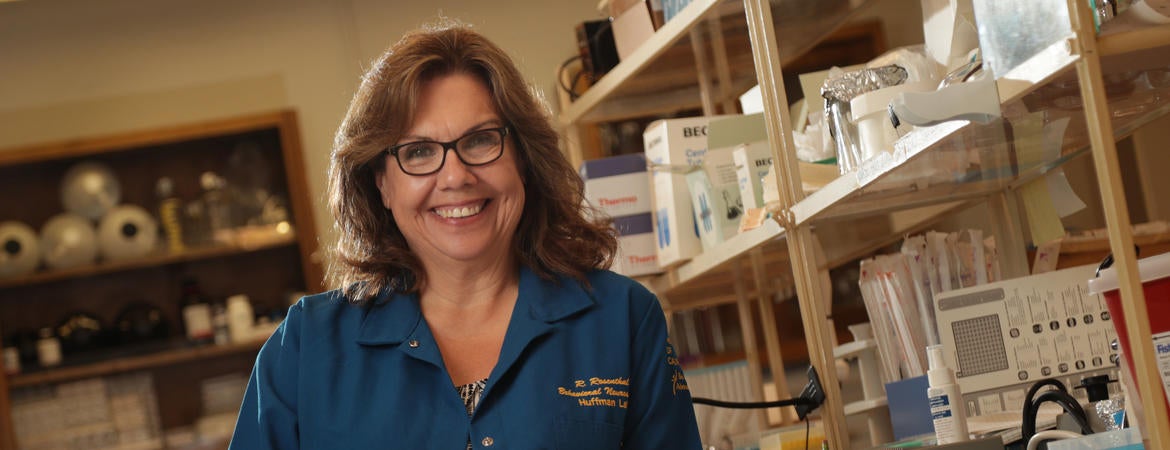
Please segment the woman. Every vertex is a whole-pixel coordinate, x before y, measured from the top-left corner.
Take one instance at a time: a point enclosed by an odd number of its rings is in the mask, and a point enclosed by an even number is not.
[[[602,269],[611,262],[617,241],[607,227],[584,218],[581,181],[558,148],[558,138],[545,112],[503,50],[461,25],[410,33],[388,51],[366,75],[335,138],[330,177],[330,203],[341,235],[331,273],[338,290],[301,299],[259,354],[231,445],[232,449],[321,448],[691,449],[700,447],[689,391],[666,334],[664,316],[654,296],[633,281]]]

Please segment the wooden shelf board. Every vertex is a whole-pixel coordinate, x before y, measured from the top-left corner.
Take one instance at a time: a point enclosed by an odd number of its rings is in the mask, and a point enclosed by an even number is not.
[[[697,70],[691,46],[691,30],[707,32],[702,22],[717,22],[722,32],[731,77],[728,95],[736,96],[754,85],[756,75],[742,2],[722,0],[694,0],[576,100],[565,106],[558,118],[563,125],[612,121],[657,114],[671,113],[700,106]],[[785,64],[793,62],[840,29],[852,15],[870,2],[866,0],[808,2],[804,0],[775,0],[773,8],[781,55]],[[843,34],[846,38],[855,35],[856,30]]]
[[[287,237],[265,242],[252,246],[227,245],[195,249],[173,254],[158,254],[135,260],[109,263],[100,263],[67,269],[38,272],[26,276],[0,280],[0,289],[27,286],[45,283],[112,273],[216,258],[296,245],[296,238],[291,234]]]
[[[602,78],[576,101],[563,110],[560,116],[562,123],[569,124],[583,119],[588,113],[613,95],[616,91],[657,59],[660,55],[685,36],[695,24],[718,6],[720,0],[694,0],[673,18],[665,24],[646,41]]]
[[[50,369],[23,374],[19,374],[9,377],[9,388],[15,388],[49,384],[147,369],[225,356],[258,351],[266,340],[260,339],[248,342],[175,349],[137,356],[118,358],[90,364]]]
[[[737,301],[733,284],[734,261],[756,248],[763,248],[766,272],[787,283],[792,283],[788,275],[789,257],[784,238],[784,232],[776,222],[769,220],[765,226],[740,234],[686,262],[659,275],[639,277],[639,281],[662,298],[664,309],[677,310],[720,305]],[[970,204],[966,202],[954,201],[949,203],[924,206],[901,213],[896,221],[892,215],[888,227],[850,227],[852,235],[824,243],[827,263],[830,269],[851,262],[878,249],[897,242],[906,234],[920,231],[945,215]],[[745,266],[742,274],[747,298],[757,298],[754,273]],[[776,289],[776,280],[767,280],[767,289]],[[817,225],[823,227],[841,226],[834,222]]]
[[[74,158],[148,146],[156,146],[211,136],[242,133],[270,128],[275,129],[293,113],[289,111],[278,111],[271,113],[231,119],[210,121],[187,125],[157,129],[147,132],[125,133],[96,138],[73,139],[10,149],[0,153],[0,166],[6,166],[46,161],[67,158]]]

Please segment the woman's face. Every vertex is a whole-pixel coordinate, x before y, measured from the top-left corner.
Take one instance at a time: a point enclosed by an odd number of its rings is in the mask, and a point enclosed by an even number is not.
[[[439,267],[452,262],[479,262],[504,261],[511,256],[512,240],[524,207],[525,194],[511,137],[504,137],[502,156],[496,161],[480,166],[468,166],[462,163],[453,150],[446,151],[445,161],[439,171],[429,175],[415,176],[403,172],[394,156],[386,156],[383,173],[375,179],[383,205],[391,211],[398,226],[412,250],[426,266]],[[505,126],[485,86],[477,79],[467,74],[453,74],[440,77],[423,84],[413,124],[397,144],[424,141],[450,142],[478,130]]]

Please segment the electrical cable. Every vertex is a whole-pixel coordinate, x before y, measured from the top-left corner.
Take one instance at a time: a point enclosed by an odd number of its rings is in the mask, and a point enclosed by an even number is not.
[[[1031,403],[1039,389],[1045,386],[1053,386],[1058,390],[1065,392],[1069,392],[1064,383],[1054,378],[1049,378],[1047,379],[1041,380],[1034,383],[1029,387],[1024,400],[1025,409]]]
[[[1040,389],[1046,386],[1053,386],[1056,391],[1068,393],[1068,390],[1064,383],[1054,378],[1048,378],[1036,382],[1031,385],[1027,391],[1023,401],[1022,414],[1023,424],[1021,428],[1023,440],[1026,444],[1031,435],[1035,433],[1035,418],[1037,411],[1031,411],[1034,404],[1034,400],[1037,393]],[[1037,405],[1036,410],[1039,410]]]
[[[1050,401],[1058,404],[1075,420],[1082,434],[1093,434],[1085,412],[1077,400],[1065,391],[1057,390],[1048,390],[1038,395],[1032,402],[1025,404],[1022,420],[1021,436],[1024,442],[1028,442],[1036,433],[1036,418],[1040,405]]]
[[[570,95],[570,101],[574,101],[582,95],[575,91],[575,87],[581,78],[587,75],[594,75],[592,74],[587,74],[584,68],[574,76],[570,86],[565,86],[564,81],[563,74],[566,68],[575,60],[579,59],[584,60],[583,56],[579,54],[572,57],[561,64],[556,73],[558,86]],[[587,38],[590,47],[598,46],[599,38],[612,27],[612,19],[601,25]]]
[[[1046,430],[1037,433],[1030,439],[1028,440],[1026,450],[1037,450],[1042,443],[1048,441],[1062,439],[1073,439],[1083,437],[1083,435],[1073,432],[1065,430]]]
[[[567,93],[569,94],[571,101],[576,100],[579,96],[573,88],[584,72],[583,68],[575,77],[572,82],[573,86],[566,86],[563,74],[564,72],[571,63],[584,58],[580,55],[574,55],[563,62],[559,67],[557,71],[557,82],[559,87]]]
[[[810,422],[807,417],[804,420],[804,421],[806,425],[806,432],[805,441],[806,445],[805,450],[809,450],[810,425]]]

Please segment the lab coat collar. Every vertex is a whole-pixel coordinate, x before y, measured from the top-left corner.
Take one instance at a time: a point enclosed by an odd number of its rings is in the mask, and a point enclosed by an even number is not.
[[[417,294],[392,293],[388,290],[383,292],[373,301],[366,308],[356,342],[362,345],[390,345],[399,344],[406,340],[414,331],[421,321],[422,317]]]
[[[527,308],[532,318],[549,323],[556,322],[589,308],[595,304],[594,300],[579,282],[570,278],[559,276],[551,280],[543,279],[526,267],[522,267],[520,273],[520,284],[516,312],[524,311],[523,307]],[[514,314],[513,320],[517,320]]]
[[[554,331],[558,322],[590,308],[595,304],[594,299],[578,281],[563,277],[558,277],[553,280],[544,280],[526,267],[521,269],[517,303],[510,321],[503,344],[495,366],[490,374],[475,414],[494,407],[494,397],[492,393],[497,385],[516,364],[529,346],[539,338]]]
[[[570,278],[558,277],[553,280],[543,279],[526,267],[521,267],[517,302],[509,329],[529,337],[543,333],[545,326],[539,326],[538,322],[550,324],[564,319],[593,306],[595,301],[579,282]],[[392,293],[385,291],[367,307],[356,342],[362,345],[389,345],[400,344],[413,334],[422,321],[422,317],[417,294]]]

